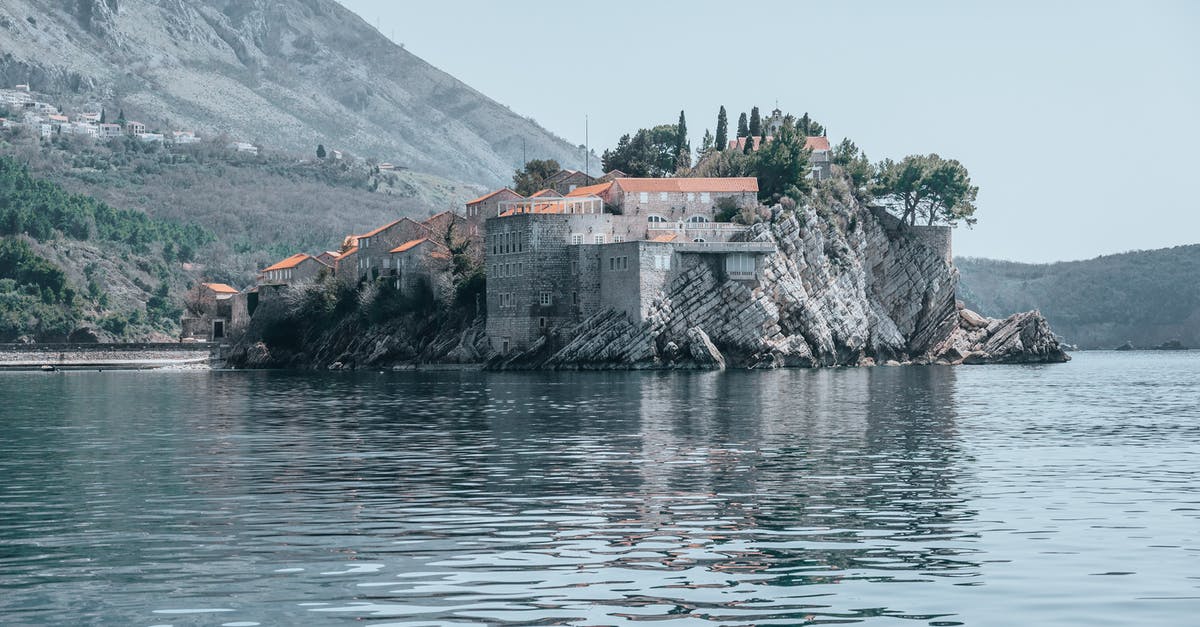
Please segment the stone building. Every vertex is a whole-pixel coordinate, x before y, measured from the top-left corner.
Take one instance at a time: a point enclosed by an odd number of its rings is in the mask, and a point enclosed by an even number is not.
[[[506,187],[469,201],[465,205],[465,213],[467,218],[481,224],[485,219],[498,214],[498,203],[505,201],[518,200],[524,197],[520,194]]]
[[[402,218],[363,234],[354,236],[356,251],[351,255],[344,255],[339,261],[339,270],[350,259],[353,263],[353,268],[347,267],[348,276],[354,280],[364,278],[373,279],[387,273],[391,265],[390,251],[403,243],[417,239],[430,237],[432,234],[429,228],[408,218]]]
[[[393,278],[395,287],[406,295],[416,294],[421,290],[428,289],[435,302],[447,302],[453,297],[452,264],[451,251],[445,245],[428,238],[419,238],[400,245],[390,251],[393,262],[388,275]]]
[[[235,326],[244,327],[249,315],[246,309],[246,300],[241,298],[238,290],[226,284],[205,282],[197,285],[185,295],[185,310],[181,322],[181,339],[188,339],[215,342],[223,341],[231,335]]]
[[[595,314],[611,310],[622,312],[635,322],[644,319],[658,295],[678,273],[704,263],[737,280],[756,281],[758,258],[774,250],[773,244],[737,241],[746,230],[744,226],[712,221],[723,198],[740,206],[756,202],[757,179],[625,179],[577,189],[562,198],[535,198],[499,203],[499,215],[486,220],[484,245],[487,276],[487,333],[494,349],[502,353],[524,349]]]
[[[544,180],[545,186],[561,195],[567,194],[573,191],[577,188],[595,184],[598,181],[584,172],[571,169],[562,169]]]
[[[317,278],[323,272],[332,272],[333,268],[314,257],[305,253],[297,253],[260,271],[258,285],[283,285],[292,284]]]

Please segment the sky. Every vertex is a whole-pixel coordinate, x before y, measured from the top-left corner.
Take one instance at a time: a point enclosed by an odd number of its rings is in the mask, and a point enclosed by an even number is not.
[[[932,153],[962,161],[979,187],[977,226],[955,231],[955,254],[1033,262],[1081,259],[1118,252],[1200,243],[1200,204],[1191,184],[1200,180],[1200,1],[966,2],[913,1],[731,2],[724,1],[563,3],[538,0],[524,2],[340,0],[407,50],[575,144],[584,144],[586,115],[590,145],[598,153],[637,128],[675,122],[684,109],[693,146],[715,125],[718,108],[726,105],[732,128],[739,113],[757,105],[764,115],[776,106],[797,116],[806,112],[825,126],[833,144],[849,137],[874,160]]]

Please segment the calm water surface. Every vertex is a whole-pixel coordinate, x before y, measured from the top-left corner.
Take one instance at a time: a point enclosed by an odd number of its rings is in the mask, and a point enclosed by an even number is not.
[[[871,625],[1196,624],[1200,598],[1200,352],[1182,353],[1081,353],[1068,365],[1017,367],[923,367],[760,372],[500,374],[465,373],[309,374],[222,372],[0,373],[0,623],[153,625],[424,624],[612,625],[644,622],[701,625],[865,623]]]

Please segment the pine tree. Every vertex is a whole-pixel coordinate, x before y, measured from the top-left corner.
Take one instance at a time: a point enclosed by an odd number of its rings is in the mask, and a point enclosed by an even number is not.
[[[743,153],[748,155],[753,152],[754,142],[754,136],[749,136],[749,135],[745,137],[745,143],[743,149]]]
[[[761,136],[762,134],[761,116],[758,107],[754,106],[751,111],[748,128],[749,134],[751,136]]]
[[[106,122],[106,111],[102,108],[101,114],[99,122],[101,124],[105,124]]]
[[[117,122],[119,124],[124,127],[126,120],[122,107],[119,111]]]
[[[743,111],[738,119],[737,138],[745,137],[749,134],[747,118],[747,114]]]
[[[327,153],[323,144],[318,144],[316,151],[317,158],[321,159],[325,159]]]
[[[677,127],[678,138],[676,145],[676,159],[677,165],[682,156],[687,156],[690,167],[690,146],[687,139],[687,129],[684,110],[681,110]]]
[[[717,121],[715,144],[715,149],[719,151],[725,150],[728,142],[728,125],[726,108],[722,105],[719,110]]]

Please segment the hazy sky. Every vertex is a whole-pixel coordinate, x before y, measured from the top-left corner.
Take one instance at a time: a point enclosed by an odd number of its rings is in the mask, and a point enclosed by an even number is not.
[[[874,159],[932,152],[963,161],[980,187],[978,226],[955,232],[955,254],[1032,261],[1080,259],[1108,253],[1200,242],[1200,208],[1193,184],[1200,181],[1200,2],[952,2],[658,2],[613,0],[601,3],[341,0],[347,6],[415,54],[574,143],[584,143],[584,115],[590,117],[590,143],[597,153],[637,127],[674,122],[684,108],[694,147],[724,104],[734,125],[738,113],[757,105],[765,113],[776,105],[798,115],[806,111],[827,127],[832,142],[849,136]]]

